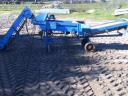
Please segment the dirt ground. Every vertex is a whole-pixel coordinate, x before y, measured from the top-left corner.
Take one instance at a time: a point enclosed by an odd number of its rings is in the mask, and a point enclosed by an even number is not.
[[[99,36],[91,38],[91,40],[96,46],[96,52],[86,53],[82,47],[81,48],[80,42],[73,42],[67,39],[66,43],[54,45],[52,45],[52,50],[50,53],[46,53],[44,48],[43,43],[39,36],[34,36],[31,34],[24,34],[14,40],[10,46],[4,51],[0,51],[0,96],[128,96],[128,78],[127,80],[128,72],[128,40],[127,36],[123,36],[119,37],[111,36],[108,37],[104,36]],[[10,26],[13,20],[12,15],[0,15],[0,30],[1,36],[6,32],[6,28]],[[92,25],[99,24],[106,21],[98,21],[86,20]],[[113,32],[111,33],[101,34],[103,35],[112,35],[117,32]],[[26,33],[24,28],[21,33]],[[121,30],[122,33],[125,30]]]

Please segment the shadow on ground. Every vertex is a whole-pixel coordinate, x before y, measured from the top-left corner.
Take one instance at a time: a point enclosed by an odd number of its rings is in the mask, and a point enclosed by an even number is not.
[[[21,38],[17,39],[16,38],[8,49],[0,52],[0,64],[3,64],[4,67],[0,67],[1,69],[1,75],[6,75],[6,76],[2,78],[0,82],[4,82],[2,81],[5,77],[9,85],[8,87],[15,92],[10,93],[14,95],[18,86],[22,86],[22,88],[28,95],[32,96],[32,94],[38,92],[36,93],[42,94],[39,96],[68,96],[64,94],[67,94],[66,90],[68,89],[69,90],[73,88],[69,87],[72,85],[73,80],[75,80],[75,84],[82,82],[81,78],[85,77],[82,79],[88,82],[86,78],[86,75],[93,73],[97,73],[98,69],[92,70],[90,66],[99,62],[96,58],[94,58],[87,56],[86,55],[80,45],[81,44],[74,45],[70,45],[70,41],[69,44],[60,46],[52,46],[51,52],[50,53],[46,53],[43,45],[42,42],[39,37],[23,36]],[[118,49],[124,50],[128,48],[128,45],[123,45],[116,43],[112,43],[114,44],[97,44],[98,48],[99,51],[101,47],[103,51],[104,50],[109,49],[115,49],[120,50]],[[53,95],[50,95],[49,90],[56,91],[57,93]],[[33,90],[31,88],[38,85],[38,87]],[[64,87],[62,86],[70,86],[66,89],[63,89]],[[1,86],[0,84],[1,89],[3,89],[7,86]],[[95,78],[97,78],[99,74],[95,74]],[[31,89],[26,91],[26,87]],[[22,90],[21,91],[19,87],[20,92],[18,94],[23,92],[23,90]],[[76,90],[75,87],[72,91],[74,92]],[[58,94],[57,90],[62,92]],[[13,72],[10,75],[9,72]],[[48,84],[49,88],[47,88],[46,84],[47,86]],[[40,89],[40,93],[38,89],[38,88]],[[77,78],[79,79],[77,81],[76,77]],[[3,73],[8,73],[6,74]],[[13,75],[14,77],[11,76]],[[48,82],[53,82],[51,83]],[[13,86],[11,85],[14,84]]]
[[[98,51],[103,51],[111,49],[112,51],[112,49],[119,50],[128,50],[128,44],[112,43],[108,44],[103,43],[99,43],[95,45],[97,46],[96,47]]]

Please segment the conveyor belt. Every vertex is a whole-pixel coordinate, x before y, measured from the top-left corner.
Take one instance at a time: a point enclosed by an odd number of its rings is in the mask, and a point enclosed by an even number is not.
[[[30,8],[29,10],[27,7],[25,8],[24,9],[18,17],[11,26],[7,32],[3,37],[3,38],[0,39],[0,49],[3,49],[7,46],[5,45],[9,45],[8,44],[11,39],[12,35],[18,33],[20,30],[21,32],[21,30],[23,27],[25,23],[26,18],[30,18],[32,15],[31,10],[30,12]]]
[[[101,24],[102,25],[92,26],[91,28],[83,30],[86,31],[84,32],[91,34],[92,35],[99,34],[103,33],[107,31],[109,32],[110,31],[118,30],[123,28],[127,28],[128,24],[128,22],[124,21],[120,21],[122,20],[118,21],[117,21],[105,23]]]
[[[102,25],[93,26],[92,29],[105,27],[109,26],[113,26],[119,24],[123,24],[125,22],[123,21],[113,21],[115,22],[111,22],[100,24]]]

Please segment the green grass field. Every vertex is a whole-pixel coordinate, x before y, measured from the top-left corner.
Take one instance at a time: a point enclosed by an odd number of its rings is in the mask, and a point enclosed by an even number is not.
[[[67,18],[65,17],[72,18],[81,18],[96,19],[113,19],[124,18],[128,18],[128,16],[126,15],[118,16],[116,17],[112,15],[112,14],[117,7],[117,4],[116,6],[112,4],[102,3],[95,3],[91,4],[62,4],[57,7],[62,8],[67,8],[71,10],[71,14],[65,15],[56,15],[62,18]],[[5,13],[18,13],[26,6],[30,7],[33,11],[37,9],[39,9],[44,8],[42,7],[46,5],[44,4],[33,4],[27,3],[29,4],[23,4],[17,5],[13,4],[15,5],[0,4],[0,14]],[[95,11],[94,13],[90,14],[89,15],[86,11],[91,9],[94,9]],[[128,4],[124,3],[122,3],[121,6],[121,8],[128,8]]]

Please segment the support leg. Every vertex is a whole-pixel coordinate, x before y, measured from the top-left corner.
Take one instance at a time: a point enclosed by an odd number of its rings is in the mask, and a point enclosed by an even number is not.
[[[50,52],[50,48],[49,39],[51,38],[49,38],[47,30],[45,32],[44,39],[45,49],[46,47],[46,52]]]
[[[83,48],[87,42],[88,43],[90,40],[89,41],[89,36],[85,36],[83,39],[82,37],[81,44]]]

